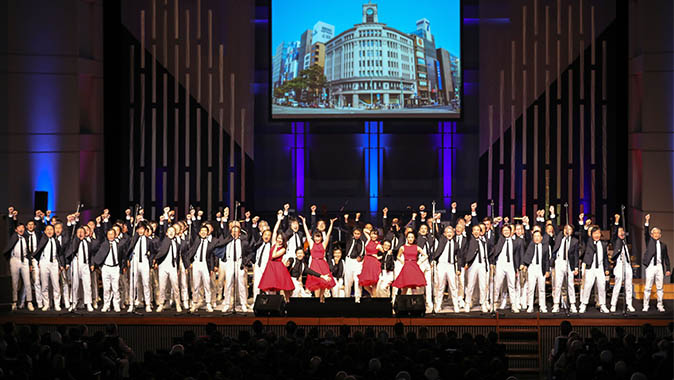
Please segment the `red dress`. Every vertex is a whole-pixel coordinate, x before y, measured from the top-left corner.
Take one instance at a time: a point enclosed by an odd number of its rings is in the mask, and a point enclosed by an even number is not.
[[[365,247],[365,255],[361,272],[358,276],[360,286],[366,286],[377,285],[381,271],[381,265],[377,257],[378,250],[377,249],[378,242],[370,240]]]
[[[281,290],[290,291],[294,290],[295,286],[287,269],[282,262],[283,255],[273,259],[273,255],[276,251],[277,246],[275,244],[270,251],[268,262],[259,283],[259,289],[263,291],[279,291]]]
[[[409,246],[405,244],[403,253],[405,261],[404,265],[396,279],[393,281],[392,286],[398,288],[425,287],[426,283],[424,275],[417,263],[418,252],[418,248],[416,244]]]
[[[322,275],[328,274],[331,281],[326,281],[319,277],[311,276],[307,276],[306,285],[305,284],[306,289],[312,291],[320,289],[331,289],[337,284],[332,276],[328,263],[325,259],[325,249],[322,244],[313,244],[311,251],[311,260],[310,269],[314,270]]]

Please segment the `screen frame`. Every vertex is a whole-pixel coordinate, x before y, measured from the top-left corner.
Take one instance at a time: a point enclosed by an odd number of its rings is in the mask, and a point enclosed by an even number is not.
[[[367,117],[361,114],[336,114],[324,115],[312,114],[274,115],[272,111],[273,103],[271,94],[272,86],[273,57],[272,52],[272,11],[273,3],[278,0],[270,0],[269,4],[267,17],[268,21],[268,45],[266,50],[268,67],[267,86],[267,120],[270,122],[297,121],[302,122],[322,121],[340,119],[352,121],[391,120],[411,120],[438,121],[450,121],[459,122],[464,120],[464,86],[465,82],[464,71],[464,0],[459,0],[460,36],[460,70],[461,85],[459,89],[461,105],[457,116],[447,116],[451,114],[441,114],[445,116],[443,117],[439,114],[417,113],[393,114],[380,113]]]

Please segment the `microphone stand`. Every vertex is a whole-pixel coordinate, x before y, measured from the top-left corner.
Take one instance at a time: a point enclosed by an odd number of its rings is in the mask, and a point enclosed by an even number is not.
[[[485,252],[489,270],[488,275],[489,282],[487,291],[488,291],[490,306],[490,315],[493,319],[497,317],[496,306],[495,294],[496,288],[494,281],[496,266],[489,263],[489,242],[485,235],[486,244],[486,248]],[[493,199],[489,201],[491,206],[489,212],[490,217],[493,223],[494,207],[494,201]],[[492,233],[496,233],[493,230]]]
[[[129,266],[130,276],[129,274],[130,279],[129,284],[130,282],[131,292],[130,307],[132,310],[131,314],[138,315],[144,315],[136,311],[136,305],[135,305],[137,294],[136,284],[137,280],[135,276],[136,272],[133,268],[135,266],[132,258]],[[132,243],[136,233],[136,228],[138,224],[138,219],[140,207],[137,203],[134,208],[134,221],[132,235],[131,239]],[[135,246],[131,247],[132,253],[135,249]],[[144,254],[141,251],[139,254],[140,255]]]
[[[232,313],[226,313],[223,315],[235,315],[237,314],[236,310],[236,306],[238,293],[238,276],[236,264],[236,257],[233,257],[233,264],[232,262],[233,270],[233,286],[232,307]],[[238,209],[240,205],[240,201],[235,201],[234,214],[234,220],[238,220]],[[241,257],[241,261],[243,265],[243,252],[240,252]],[[236,239],[231,242],[236,245]],[[226,245],[224,254],[226,259]],[[241,305],[243,310],[244,305]],[[239,240],[241,237],[239,235]]]
[[[71,308],[66,312],[61,315],[69,314],[76,315],[80,315],[80,313],[76,311],[77,307],[76,303],[74,301],[76,292],[74,288],[76,272],[76,269],[79,271],[79,261],[78,264],[78,268],[73,268],[73,262],[77,261],[77,256],[76,252],[73,252],[73,257],[70,267],[71,271],[70,294]],[[76,228],[76,223],[72,228],[69,244],[73,244]],[[84,205],[80,202],[78,202],[76,213],[79,213],[80,209]]]
[[[567,279],[567,289],[566,298],[561,293],[561,302],[562,310],[564,310],[565,316],[568,318],[570,314],[569,312],[568,303],[569,292],[568,283]],[[565,225],[563,228],[563,232],[565,228],[569,223],[568,202],[564,202],[565,214]],[[575,277],[568,262],[568,255],[567,257],[567,276],[571,276],[574,281],[575,279]],[[569,247],[567,245],[565,248],[568,252]],[[564,239],[566,238],[562,232],[562,237]],[[560,294],[561,292],[561,284],[560,286]],[[553,288],[554,290],[554,283]]]
[[[628,258],[627,257],[628,253],[626,251],[625,257],[622,261],[623,283],[622,282],[624,297],[624,301],[622,314],[624,318],[628,316],[627,306],[628,298],[626,288],[627,290],[627,265],[626,263]],[[625,213],[625,206],[621,205],[622,226],[625,234],[625,245],[623,249],[627,249],[628,240],[629,236],[628,232],[626,228]],[[619,252],[618,258],[622,257],[622,252]]]

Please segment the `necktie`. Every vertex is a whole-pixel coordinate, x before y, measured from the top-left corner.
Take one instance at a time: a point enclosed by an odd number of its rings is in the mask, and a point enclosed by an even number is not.
[[[298,233],[294,233],[295,245],[295,249],[299,248],[300,247],[299,236],[298,238]]]
[[[658,262],[658,254],[660,250],[660,242],[658,241],[656,241],[656,248],[655,261],[656,267],[659,263]]]
[[[86,245],[85,240],[81,240],[80,245],[80,249],[83,254],[83,258],[84,264],[87,264]]]
[[[453,264],[455,260],[454,259],[454,242],[452,239],[450,242],[450,254],[448,260],[449,258],[449,263],[451,263]]]
[[[598,246],[598,242],[596,241],[593,243],[595,244],[594,261],[595,266],[593,267],[598,268],[598,251],[599,247]]]
[[[50,240],[49,238],[50,248],[50,259],[49,259],[52,264],[53,262],[54,244],[54,240],[52,237]]]
[[[536,244],[536,249],[535,247],[536,255],[536,264],[540,264],[540,244]]]
[[[24,252],[24,248],[23,241],[24,241],[23,237],[19,237],[20,250],[21,258],[21,262],[23,263],[25,257]]]
[[[563,244],[564,260],[567,260],[567,245],[568,237],[566,237],[565,239],[564,237]]]
[[[32,237],[33,236],[29,234],[28,241],[28,252],[32,254],[33,252]]]
[[[506,257],[508,264],[510,261],[511,243],[511,240],[509,237],[506,242]]]
[[[199,261],[202,262],[203,262],[204,258],[204,253],[206,250],[206,239],[202,239],[201,243],[200,252],[200,256]]]
[[[263,255],[264,257],[265,250],[268,246],[269,243],[263,243],[263,245],[261,253],[258,259],[258,261],[257,265],[260,266],[261,266]]]
[[[141,236],[140,239],[139,256],[139,262],[142,263],[142,259],[144,254],[144,240],[145,242],[144,236]]]
[[[175,267],[175,259],[174,244],[175,242],[172,238],[170,246],[171,257],[172,267]]]
[[[626,241],[623,238],[622,243],[623,251],[625,255],[625,258],[628,264],[630,262],[629,255],[629,253]]]
[[[238,239],[235,239],[233,242],[233,257],[234,261],[237,261],[238,254],[237,251],[237,245]]]
[[[111,249],[113,256],[113,266],[117,266],[117,257],[116,244],[113,240],[113,242],[110,242]]]

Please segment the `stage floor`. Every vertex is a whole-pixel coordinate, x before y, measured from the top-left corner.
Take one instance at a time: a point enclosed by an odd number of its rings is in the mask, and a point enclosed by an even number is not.
[[[332,326],[340,325],[367,326],[379,325],[390,326],[398,322],[412,326],[558,326],[561,321],[570,320],[574,325],[591,326],[638,326],[649,323],[655,326],[665,326],[674,320],[674,301],[665,301],[666,313],[658,312],[652,300],[649,312],[641,312],[642,304],[640,300],[635,300],[633,305],[637,311],[623,316],[620,304],[617,313],[602,313],[594,307],[589,307],[584,314],[546,313],[513,313],[508,310],[499,310],[497,315],[481,312],[476,309],[469,313],[444,312],[437,314],[428,314],[423,317],[415,318],[391,316],[370,318],[334,317],[257,317],[252,313],[224,313],[218,310],[211,313],[201,310],[195,313],[176,313],[173,309],[160,312],[146,313],[139,308],[137,313],[91,312],[69,313],[50,311],[46,312],[21,310],[10,312],[0,313],[0,323],[13,322],[18,324],[57,325],[74,325],[78,324],[99,325],[114,323],[121,325],[203,325],[209,323],[227,326],[238,326],[249,325],[258,319],[267,325],[283,325],[290,321],[294,321],[299,325]]]

